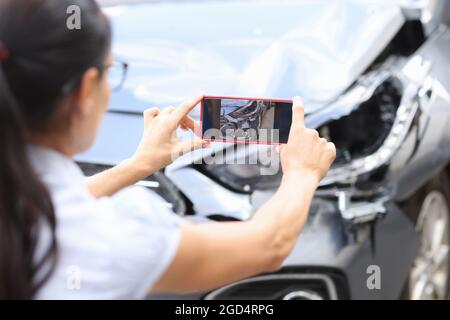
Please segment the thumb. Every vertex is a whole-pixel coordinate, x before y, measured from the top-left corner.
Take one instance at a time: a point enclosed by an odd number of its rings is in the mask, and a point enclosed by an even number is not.
[[[292,116],[293,120],[292,124],[293,126],[304,127],[304,106],[302,101],[299,97],[295,97],[293,100],[293,114]]]
[[[160,112],[159,108],[153,107],[155,108],[150,108],[144,111],[143,114],[144,120],[144,124],[145,126],[151,123],[151,122],[154,118],[160,114]]]

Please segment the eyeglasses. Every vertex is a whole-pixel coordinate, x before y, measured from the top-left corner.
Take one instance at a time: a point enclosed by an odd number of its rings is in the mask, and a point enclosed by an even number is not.
[[[129,65],[126,62],[114,60],[111,64],[97,67],[101,72],[108,71],[108,79],[112,91],[117,91],[121,90],[125,81]],[[62,86],[62,90],[63,94],[67,94],[78,84],[80,80],[80,76],[73,78],[68,81]]]
[[[106,69],[108,73],[108,80],[110,84],[112,92],[113,91],[118,91],[122,89],[123,85],[125,82],[128,70],[129,65],[126,62],[114,60],[111,64],[104,66],[104,69]]]

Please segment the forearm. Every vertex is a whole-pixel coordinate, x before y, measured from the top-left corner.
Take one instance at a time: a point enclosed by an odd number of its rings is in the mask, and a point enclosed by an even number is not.
[[[266,258],[262,238],[262,230],[256,230],[254,226],[248,222],[208,223],[199,225],[184,222],[182,229],[182,236],[176,257],[167,271],[153,289],[153,292],[175,292],[182,293],[207,291],[224,285],[265,271]]]
[[[305,225],[313,196],[318,184],[318,179],[312,175],[308,174],[293,173],[284,175],[280,187],[274,196],[257,211],[252,221],[266,230],[264,234],[268,236],[265,240],[266,244],[267,253],[275,258],[276,263],[281,264],[293,248],[295,244],[299,234]]]
[[[299,234],[305,224],[313,196],[318,184],[318,179],[312,175],[302,174],[291,174],[283,177],[282,183],[274,196],[261,206],[250,221],[240,223],[218,224],[206,226],[202,226],[206,239],[208,234],[221,239],[221,241],[206,241],[205,250],[210,251],[212,256],[215,251],[219,253],[213,262],[214,266],[213,270],[220,270],[224,283],[240,279],[253,275],[278,269],[295,244]]]
[[[129,159],[110,169],[97,174],[90,177],[86,178],[86,183],[90,193],[96,197],[109,196],[124,188],[135,184],[141,180],[152,174],[153,171],[149,168],[140,164],[132,159]]]
[[[211,223],[196,225],[184,222],[182,228],[182,237],[176,257],[169,269],[157,285],[153,288],[154,292],[179,292],[202,291],[208,290],[261,273],[272,271],[278,269],[296,241],[298,234],[304,225],[314,191],[317,186],[317,181],[309,176],[292,176],[283,178],[283,182],[275,195],[259,209],[252,220],[244,222],[218,223]]]

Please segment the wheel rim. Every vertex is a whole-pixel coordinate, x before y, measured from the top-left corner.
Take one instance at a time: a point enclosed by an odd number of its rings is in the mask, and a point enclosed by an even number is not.
[[[433,191],[426,196],[419,213],[416,226],[416,229],[420,236],[420,249],[410,274],[410,298],[414,300],[447,299],[447,288],[449,265],[449,210],[446,198],[440,191]]]

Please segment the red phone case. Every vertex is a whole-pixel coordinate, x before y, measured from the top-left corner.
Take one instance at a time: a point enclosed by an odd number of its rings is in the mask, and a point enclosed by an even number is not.
[[[241,97],[219,96],[205,96],[201,102],[200,115],[200,125],[202,129],[202,139],[203,137],[203,101],[206,99],[222,99],[243,100],[248,100],[267,101],[287,103],[293,103],[293,100],[284,99],[262,98],[253,98]],[[213,139],[215,140],[209,139],[203,139],[210,142],[232,143],[247,144],[270,145],[280,145],[285,143],[258,142],[250,141],[229,140]]]

